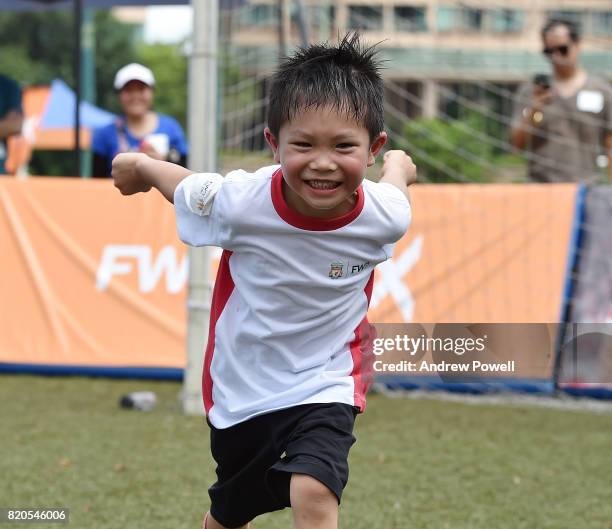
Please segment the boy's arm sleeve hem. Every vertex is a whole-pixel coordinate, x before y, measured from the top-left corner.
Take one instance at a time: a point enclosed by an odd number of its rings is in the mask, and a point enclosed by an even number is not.
[[[220,175],[212,173],[197,173],[188,176],[179,183],[174,192],[174,201],[178,234],[180,239],[187,244],[194,246],[203,246],[208,245],[221,246],[221,209],[218,195],[224,179]]]
[[[215,197],[221,188],[224,179],[221,175],[213,173],[196,173],[188,176],[180,182],[175,191],[174,198],[177,199],[177,194],[180,188],[183,194],[182,197],[186,204],[188,209],[193,213],[200,216],[206,216],[210,215]]]

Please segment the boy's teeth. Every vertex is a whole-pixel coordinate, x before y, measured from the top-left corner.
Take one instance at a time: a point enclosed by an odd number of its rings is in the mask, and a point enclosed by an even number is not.
[[[315,188],[322,189],[332,189],[338,186],[339,185],[337,182],[325,181],[314,180],[310,180],[309,183],[310,186]]]

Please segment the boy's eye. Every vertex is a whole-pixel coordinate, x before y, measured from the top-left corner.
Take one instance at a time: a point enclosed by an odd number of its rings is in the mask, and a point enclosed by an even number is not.
[[[301,142],[297,141],[299,142],[293,142],[293,145],[298,146],[296,147],[306,148],[310,147],[310,144],[306,142]]]
[[[350,143],[341,143],[337,145],[337,147],[338,149],[345,150],[349,149],[355,146],[354,144]]]

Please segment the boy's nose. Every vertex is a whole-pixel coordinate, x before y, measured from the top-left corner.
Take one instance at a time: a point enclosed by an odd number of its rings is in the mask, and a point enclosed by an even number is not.
[[[317,171],[334,171],[338,169],[337,164],[329,157],[324,156],[322,157],[318,157],[310,162],[310,169]]]

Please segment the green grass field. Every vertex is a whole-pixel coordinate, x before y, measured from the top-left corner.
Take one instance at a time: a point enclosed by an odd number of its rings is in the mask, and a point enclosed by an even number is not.
[[[430,400],[394,399],[371,395],[366,413],[358,418],[356,433],[358,440],[351,453],[351,474],[340,511],[340,529],[612,529],[612,415],[538,408],[514,405],[492,406]],[[177,396],[181,387],[178,383],[77,378],[51,378],[20,376],[0,376],[1,425],[0,507],[69,507],[69,525],[27,524],[23,527],[69,527],[80,529],[200,529],[201,515],[208,507],[207,487],[214,481],[214,465],[209,455],[208,430],[203,418],[182,416]],[[149,413],[118,409],[119,396],[136,390],[154,390],[159,398],[158,408]],[[255,529],[290,529],[291,513],[287,510],[259,517],[253,525]]]

